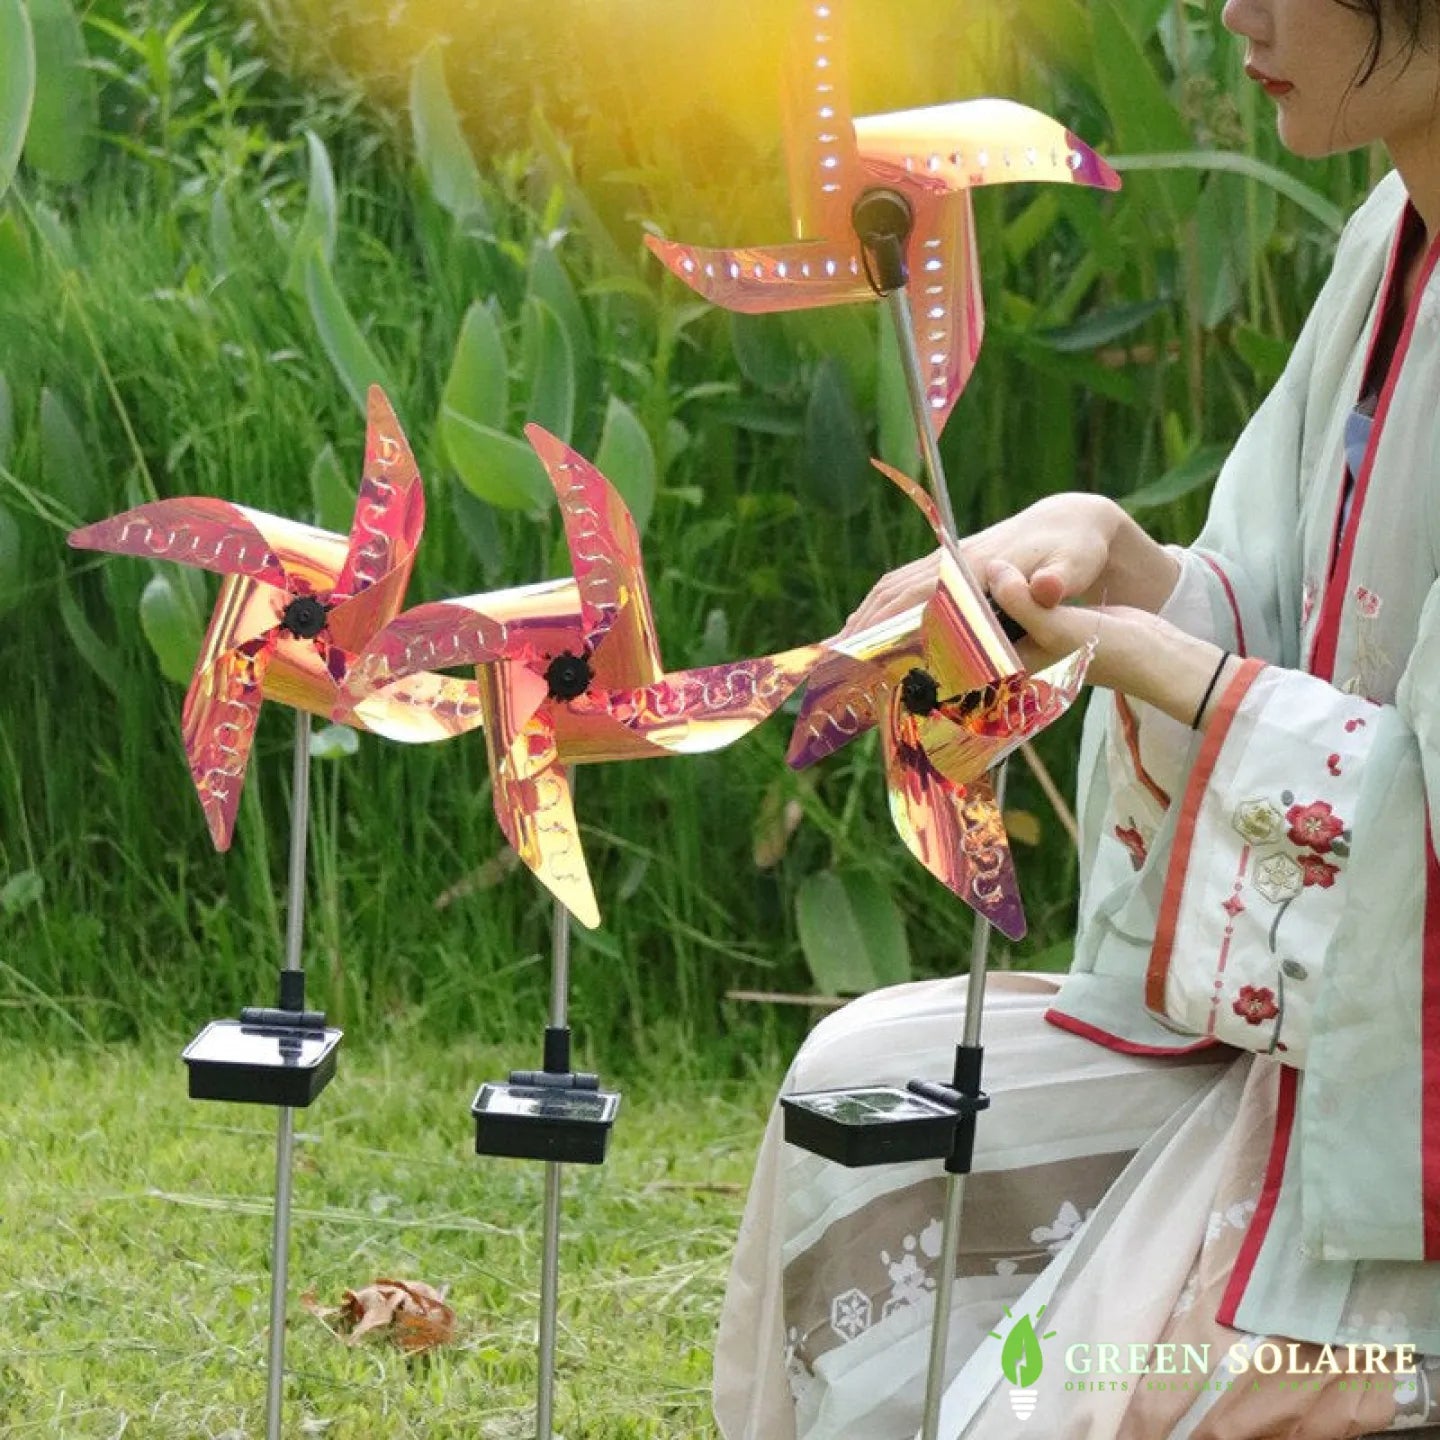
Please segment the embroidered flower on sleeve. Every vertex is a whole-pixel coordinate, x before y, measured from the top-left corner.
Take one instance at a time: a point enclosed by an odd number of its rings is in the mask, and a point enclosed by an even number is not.
[[[1364,618],[1373,620],[1378,617],[1382,604],[1381,597],[1364,586],[1358,586],[1354,593],[1354,599],[1359,612]]]
[[[1143,866],[1147,858],[1147,848],[1145,840],[1139,829],[1134,827],[1133,816],[1130,828],[1117,825],[1114,830],[1115,837],[1127,848],[1132,866],[1138,872]]]
[[[1298,862],[1303,873],[1303,885],[1308,888],[1314,886],[1325,889],[1332,888],[1336,877],[1339,873],[1339,867],[1328,862],[1319,855],[1305,854],[1300,856]]]
[[[1237,808],[1232,821],[1234,828],[1248,844],[1257,845],[1268,843],[1279,839],[1285,819],[1278,809],[1266,799],[1255,799],[1241,803]]]
[[[1308,805],[1292,805],[1284,817],[1289,823],[1289,838],[1295,845],[1306,847],[1322,854],[1330,850],[1333,842],[1341,836],[1345,827],[1328,802],[1318,800]]]
[[[1304,884],[1304,872],[1294,859],[1284,854],[1274,854],[1263,861],[1256,867],[1254,885],[1264,897],[1274,903],[1279,904],[1292,899],[1302,891]]]
[[[1267,987],[1246,986],[1242,986],[1232,1008],[1235,1013],[1245,1019],[1248,1024],[1257,1025],[1274,1018],[1280,1013],[1273,991]]]

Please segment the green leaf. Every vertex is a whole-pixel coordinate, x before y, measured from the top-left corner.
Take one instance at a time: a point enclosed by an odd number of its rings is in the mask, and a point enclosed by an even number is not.
[[[1078,353],[1096,349],[1138,329],[1155,314],[1165,308],[1164,300],[1152,299],[1147,301],[1110,306],[1090,313],[1074,323],[1064,327],[1033,332],[1035,339],[1049,348],[1064,353]]]
[[[225,189],[217,185],[212,195],[209,214],[209,241],[212,254],[219,270],[228,272],[235,267],[237,244],[232,215]]]
[[[127,677],[124,666],[114,648],[105,644],[89,624],[72,595],[63,574],[57,584],[58,604],[63,624],[77,650],[105,686],[118,697],[126,685]]]
[[[4,374],[0,372],[0,469],[9,469],[13,454],[15,434],[13,397],[8,380]]]
[[[575,176],[560,140],[538,109],[531,116],[531,135],[552,182],[559,187],[569,211],[585,233],[600,263],[599,268],[607,275],[637,275],[637,267],[632,257],[617,244],[613,233]]]
[[[526,410],[526,423],[537,423],[568,443],[573,432],[575,412],[575,368],[570,339],[555,311],[546,301],[532,293],[526,297],[522,311],[521,368],[528,395]]]
[[[142,630],[165,678],[177,684],[188,685],[203,638],[203,630],[187,597],[179,589],[170,575],[157,572],[146,585],[139,600],[139,617]]]
[[[492,584],[503,574],[507,558],[506,549],[494,507],[479,498],[463,485],[448,487],[452,508],[460,531],[484,573],[487,585]]]
[[[1021,1315],[1014,1323],[1003,1344],[1000,1361],[1003,1374],[1014,1386],[1029,1387],[1038,1379],[1043,1369],[1043,1353],[1032,1323],[1028,1315]]]
[[[1236,325],[1232,335],[1234,348],[1259,382],[1267,387],[1278,379],[1288,361],[1291,349],[1290,342],[1245,325]]]
[[[814,873],[803,881],[796,895],[796,918],[801,947],[816,984],[823,993],[837,995],[862,993],[910,978],[911,964],[903,918],[890,893],[876,877],[859,871],[841,872],[831,870]]]
[[[419,164],[435,200],[464,227],[489,228],[483,199],[480,173],[466,138],[446,81],[442,43],[433,41],[417,59],[412,75],[409,100],[411,121]]]
[[[307,257],[317,250],[327,265],[333,260],[338,226],[336,186],[332,167],[324,144],[311,130],[305,130],[305,136],[309,158],[309,182],[305,213],[295,235],[285,281],[286,288],[298,295],[304,287],[304,268]]]
[[[828,356],[818,365],[805,419],[806,461],[801,480],[808,495],[817,503],[843,516],[853,515],[865,506],[872,473],[864,431],[839,361]]]
[[[69,0],[28,0],[34,45],[35,95],[24,147],[25,162],[38,174],[57,184],[74,184],[84,178],[94,164],[98,149],[99,109],[95,76],[90,68],[80,22]]]
[[[36,200],[30,207],[31,218],[45,250],[53,261],[63,269],[73,270],[78,268],[78,259],[73,241],[66,226],[54,208],[42,201]]]
[[[1137,151],[1184,151],[1194,143],[1189,127],[1172,102],[1163,81],[1115,0],[1091,0],[1090,12],[1097,81],[1120,146]],[[1144,214],[1151,225],[1171,237],[1193,211],[1198,199],[1198,185],[1192,176],[1171,173],[1132,187],[1126,203]]]
[[[321,342],[344,387],[362,414],[366,413],[366,395],[371,384],[379,384],[392,398],[399,393],[353,318],[336,288],[330,269],[317,246],[303,260],[305,295]]]
[[[1215,479],[1231,449],[1229,445],[1214,444],[1197,447],[1189,456],[1158,479],[1120,498],[1119,504],[1132,513],[1166,504],[1203,487]]]
[[[32,291],[36,283],[36,271],[29,238],[15,213],[0,214],[0,296],[7,294],[17,299]]]
[[[34,100],[36,63],[33,36],[24,0],[0,0],[0,198],[10,186],[23,149]]]
[[[612,396],[608,402],[602,434],[594,463],[618,491],[630,510],[638,530],[643,534],[652,511],[657,485],[657,465],[654,450],[647,432],[632,410],[617,397]]]
[[[42,485],[46,494],[60,501],[79,520],[89,520],[101,511],[101,490],[88,450],[66,406],[59,396],[47,387],[41,391],[39,424]]]
[[[442,409],[441,434],[447,455],[465,487],[482,500],[499,507],[534,512],[545,510],[554,500],[554,492],[544,467],[530,445],[449,409]]]
[[[317,525],[334,533],[348,534],[353,523],[358,489],[348,478],[331,444],[327,443],[316,456],[310,471],[309,480],[313,514]]]
[[[728,317],[732,346],[741,373],[753,385],[768,394],[778,396],[794,395],[800,388],[802,371],[798,349],[776,315],[751,315],[732,311]]]
[[[913,478],[919,473],[920,455],[915,422],[894,325],[884,321],[878,328],[877,396],[879,456],[887,463]]]
[[[6,507],[0,505],[0,615],[14,609],[23,597],[25,588],[24,553],[21,531],[16,520]]]
[[[1249,271],[1251,259],[1248,247],[1249,233],[1246,221],[1245,186],[1236,176],[1215,173],[1206,183],[1196,213],[1196,243],[1201,295],[1201,323],[1205,328],[1214,329],[1232,313],[1240,301],[1243,283]]]
[[[558,319],[569,342],[573,368],[576,417],[584,415],[598,386],[598,371],[592,332],[581,301],[557,252],[540,240],[531,249],[527,292],[547,304]]]
[[[1015,21],[1023,41],[1024,53],[1032,53],[1052,69],[1093,83],[1093,56],[1089,21],[1082,0],[1018,0],[1015,10]]]
[[[23,870],[9,877],[0,889],[0,911],[8,915],[16,913],[32,905],[40,903],[43,897],[44,887],[43,879],[39,873],[33,870]]]
[[[442,398],[442,409],[452,410],[479,424],[495,429],[505,428],[509,413],[509,384],[508,359],[501,331],[493,312],[487,304],[477,301],[470,305],[464,317]]]

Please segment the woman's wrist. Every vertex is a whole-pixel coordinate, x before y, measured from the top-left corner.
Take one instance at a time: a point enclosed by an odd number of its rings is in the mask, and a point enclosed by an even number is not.
[[[1149,615],[1136,615],[1101,637],[1100,651],[1110,642],[1110,663],[1104,667],[1104,682],[1157,709],[1190,728],[1203,732],[1242,662],[1240,658],[1210,642],[1191,636]]]

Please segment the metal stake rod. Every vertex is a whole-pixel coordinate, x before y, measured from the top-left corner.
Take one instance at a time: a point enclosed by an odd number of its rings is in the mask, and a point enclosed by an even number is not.
[[[285,1329],[294,1141],[294,1110],[286,1106],[279,1111],[276,1156],[276,1185],[271,1270],[271,1293],[266,1420],[266,1440],[282,1440]],[[301,969],[304,924],[306,857],[308,834],[311,715],[297,709],[294,745],[286,938],[284,969],[293,972]]]
[[[979,593],[983,593],[958,551],[958,530],[929,407],[902,269],[901,282],[886,290],[884,297],[894,328],[914,422],[944,534],[952,543],[959,566]],[[964,1196],[964,1173],[948,1172],[944,1205],[941,1260],[935,1299],[921,1440],[938,1440],[940,1409],[944,1388],[952,1299]],[[971,957],[962,1045],[968,1048],[979,1047],[991,925],[977,915],[972,936]],[[1008,762],[1002,762],[993,773],[997,803],[1003,803]]]
[[[538,1344],[539,1362],[536,1424],[536,1440],[552,1440],[558,1304],[562,1176],[563,1166],[557,1162],[546,1162],[545,1169],[541,1295]],[[568,996],[571,924],[569,911],[557,899],[552,920],[552,979],[550,1021],[551,1030],[562,1030],[568,1025]]]

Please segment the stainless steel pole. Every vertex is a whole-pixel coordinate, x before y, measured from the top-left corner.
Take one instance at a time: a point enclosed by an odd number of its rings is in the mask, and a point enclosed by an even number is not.
[[[536,1440],[552,1440],[558,1308],[560,1224],[561,1220],[562,1166],[559,1162],[546,1162],[545,1169],[541,1295],[538,1344],[539,1362],[536,1422]],[[558,1029],[568,1026],[568,1001],[571,921],[569,911],[557,899],[552,920],[552,977],[550,1027]]]
[[[286,1106],[279,1111],[276,1157],[276,1178],[271,1269],[271,1292],[266,1419],[266,1440],[282,1440],[285,1330],[294,1142],[294,1110]],[[308,834],[311,719],[307,711],[297,710],[294,744],[286,938],[284,968],[289,971],[301,970],[304,926],[306,858]]]
[[[904,286],[886,292],[885,299],[894,328],[915,426],[943,530],[953,545],[960,566],[977,591],[984,593],[958,552],[958,529],[930,413],[908,298]],[[944,1391],[951,1309],[964,1197],[964,1175],[947,1173],[943,1216],[942,1247],[937,1283],[921,1435],[923,1440],[938,1440],[940,1409]],[[971,956],[962,1044],[976,1048],[980,1040],[991,925],[977,915],[972,936]],[[996,802],[1003,805],[1008,760],[994,770]]]

